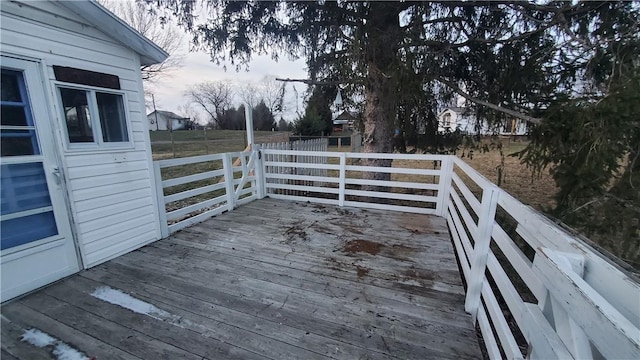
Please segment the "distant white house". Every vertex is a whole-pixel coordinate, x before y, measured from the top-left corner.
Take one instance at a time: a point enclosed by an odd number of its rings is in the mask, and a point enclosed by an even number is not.
[[[352,131],[354,128],[354,124],[357,117],[352,114],[348,111],[345,110],[333,116],[333,127],[332,131],[335,132]]]
[[[441,132],[451,131],[452,132],[457,130],[469,132],[473,132],[476,122],[476,116],[468,108],[462,107],[450,107],[445,109],[438,114],[438,131]]]
[[[525,120],[515,119],[491,126],[484,120],[480,123],[473,112],[469,109],[465,107],[447,107],[438,114],[438,132],[454,131],[458,130],[467,134],[496,135],[526,135],[528,131],[528,124]]]
[[[185,129],[187,123],[189,119],[185,117],[181,116],[169,111],[156,110],[146,116],[149,122],[149,131],[166,130],[180,130]]]

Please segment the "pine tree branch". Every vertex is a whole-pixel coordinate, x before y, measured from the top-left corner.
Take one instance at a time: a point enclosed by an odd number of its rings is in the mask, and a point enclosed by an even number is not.
[[[495,104],[476,98],[462,90],[454,83],[442,77],[438,77],[435,79],[466,99],[472,102],[489,108],[515,117],[529,122],[533,124],[540,124],[542,120],[541,118],[536,118],[514,110],[505,108]]]
[[[323,80],[303,79],[281,78],[276,78],[275,81],[290,82],[298,82],[303,83],[309,85],[328,86],[332,85],[351,84],[357,84],[361,85],[365,82],[361,79],[339,80]]]

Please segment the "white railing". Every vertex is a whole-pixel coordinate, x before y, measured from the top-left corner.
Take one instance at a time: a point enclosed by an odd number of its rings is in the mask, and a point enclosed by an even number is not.
[[[392,210],[428,214],[444,215],[443,207],[447,185],[446,169],[450,167],[450,158],[437,155],[422,155],[316,152],[264,149],[265,183],[266,196],[282,199],[348,206]],[[371,159],[392,160],[392,167],[379,167],[365,165]],[[371,180],[364,174],[385,173],[390,175],[390,180]],[[326,163],[305,160],[319,157],[327,158]],[[405,180],[399,179],[399,175],[409,175],[412,179]],[[322,175],[317,175],[311,169],[323,170]]]
[[[262,181],[258,181],[261,177],[261,166],[255,167],[258,161],[259,151],[216,154],[183,158],[154,161],[154,168],[162,234],[163,238],[174,232],[196,223],[200,222],[225,211],[230,211],[237,206],[259,198],[263,197]],[[180,168],[179,173],[189,172],[189,168],[198,170],[197,165],[204,165],[207,169],[191,174],[172,178],[168,173],[163,176],[163,171],[170,173],[170,169]],[[240,164],[234,167],[234,161]]]
[[[575,237],[493,184],[460,159],[455,158],[446,217],[467,286],[465,308],[479,324],[490,357],[516,359],[526,357],[533,359],[569,358],[584,359],[640,359],[640,288],[637,281]],[[525,350],[518,346],[517,337],[524,337],[528,345]]]
[[[178,221],[164,227],[163,236],[189,225],[233,208],[238,204],[267,196],[280,199],[438,215],[446,218],[467,289],[465,307],[479,327],[489,356],[496,359],[604,358],[615,359],[640,358],[640,288],[636,279],[549,220],[493,184],[457,157],[440,155],[371,154],[265,149],[257,148],[251,153],[231,153],[155,162],[157,179],[162,170],[175,166],[219,161],[218,169],[162,181],[158,187],[160,203],[165,204],[210,192],[213,197],[168,212],[161,206],[163,222]],[[172,193],[170,187],[210,179],[204,186]],[[370,159],[388,160],[390,166],[370,166]],[[369,174],[388,173],[389,179],[373,180]],[[242,167],[232,167],[232,159],[242,158]]]

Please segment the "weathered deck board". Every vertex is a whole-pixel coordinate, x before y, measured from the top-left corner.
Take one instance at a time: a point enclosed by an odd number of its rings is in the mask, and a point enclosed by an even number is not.
[[[475,332],[468,315],[464,313],[464,294],[444,219],[422,215],[315,205],[265,199],[245,205],[233,211],[181,231],[168,238],[84,272],[2,307],[2,357],[23,359],[52,358],[52,348],[38,348],[20,341],[23,330],[31,328],[40,329],[90,357],[116,359],[203,359],[306,359],[481,358]],[[160,309],[160,315],[138,313],[92,296],[93,290],[105,286],[119,290]],[[366,248],[346,246],[354,240]]]
[[[32,326],[36,323],[38,329],[48,334],[55,334],[60,337],[66,339],[72,339],[73,346],[85,349],[91,349],[91,355],[98,359],[130,360],[139,358],[112,346],[95,338],[51,318],[20,303],[15,303],[3,309],[3,314],[8,317],[14,320],[21,329]]]

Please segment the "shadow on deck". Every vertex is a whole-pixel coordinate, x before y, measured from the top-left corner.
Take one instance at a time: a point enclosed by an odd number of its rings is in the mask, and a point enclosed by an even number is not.
[[[2,307],[2,358],[48,359],[65,344],[90,358],[101,359],[229,359],[234,358],[307,359],[326,358],[353,359],[420,358],[482,358],[470,316],[464,312],[464,293],[445,219],[432,216],[263,199],[175,233],[170,237],[71,277]],[[37,329],[53,337],[40,348],[21,341],[26,329]]]

